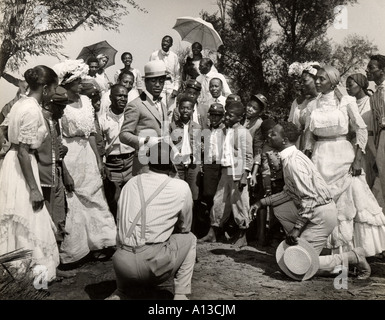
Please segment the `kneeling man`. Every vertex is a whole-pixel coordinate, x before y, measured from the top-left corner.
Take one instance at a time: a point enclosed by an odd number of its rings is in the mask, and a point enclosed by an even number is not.
[[[173,164],[170,159],[171,147],[166,142],[161,142],[149,148],[149,172],[140,174],[129,180],[123,188],[118,203],[117,226],[118,230],[117,239],[117,250],[113,257],[113,264],[116,276],[117,290],[109,299],[118,299],[128,294],[139,287],[152,287],[163,283],[172,278],[174,285],[174,300],[186,300],[191,291],[191,283],[196,255],[196,237],[191,232],[193,202],[191,192],[187,183],[183,180],[169,177],[175,175]]]

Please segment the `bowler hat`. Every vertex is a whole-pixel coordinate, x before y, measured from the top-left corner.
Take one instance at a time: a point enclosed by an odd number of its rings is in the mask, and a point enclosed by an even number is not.
[[[210,114],[222,114],[222,116],[225,112],[223,105],[219,103],[215,103],[211,104],[209,109],[208,112]]]
[[[93,81],[83,80],[81,83],[81,89],[80,94],[88,96],[90,98],[91,98],[98,95],[100,96],[100,89],[98,84],[97,83]]]
[[[291,246],[287,244],[284,239],[277,248],[276,253],[276,258],[278,265],[283,272],[287,275],[293,279],[301,281],[309,279],[315,275],[319,268],[319,256],[315,250],[306,240],[301,238],[297,238],[299,244]]]
[[[72,102],[68,97],[67,91],[64,87],[60,86],[58,86],[55,91],[55,92],[51,98],[50,102],[57,105],[65,106],[70,103]]]
[[[226,99],[226,105],[228,102],[235,101],[241,101],[241,99],[239,95],[235,94],[229,94]]]
[[[244,114],[245,112],[245,108],[243,104],[239,101],[229,101],[231,102],[226,101],[225,110],[228,112],[232,112],[236,115],[240,116]]]
[[[191,88],[195,89],[199,91],[201,91],[202,85],[201,87],[201,83],[194,79],[190,79],[186,81],[186,88]]]
[[[267,98],[263,95],[259,93],[255,95],[253,95],[251,96],[251,100],[256,100],[258,102],[262,103],[262,104],[265,109],[268,105],[268,101]]]
[[[152,78],[157,77],[166,76],[166,66],[164,62],[160,60],[154,60],[145,64],[144,69],[144,74],[143,78]]]

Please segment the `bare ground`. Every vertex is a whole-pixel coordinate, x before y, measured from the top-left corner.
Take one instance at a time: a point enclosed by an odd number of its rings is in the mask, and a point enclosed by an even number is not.
[[[251,245],[239,249],[229,244],[219,243],[206,243],[197,245],[197,251],[198,261],[195,266],[192,284],[192,293],[189,300],[385,300],[385,260],[377,258],[369,259],[372,270],[372,277],[367,280],[357,280],[352,272],[349,273],[347,288],[336,289],[334,285],[334,278],[315,276],[311,280],[300,282],[292,280],[280,271],[276,263],[273,247],[266,251],[257,249]],[[47,300],[102,300],[109,296],[116,288],[115,278],[111,259],[104,261],[90,261],[75,269],[78,273],[75,277],[55,282],[49,286]],[[139,297],[136,299],[172,299],[171,289],[160,291],[156,295]]]

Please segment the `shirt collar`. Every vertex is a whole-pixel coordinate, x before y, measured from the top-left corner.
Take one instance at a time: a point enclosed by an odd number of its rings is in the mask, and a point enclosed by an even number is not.
[[[167,56],[170,54],[170,50],[167,52],[166,52],[161,49],[161,51],[162,55]]]
[[[148,90],[143,90],[143,91],[146,95],[148,101],[151,101],[154,105],[157,102],[161,102],[162,98],[160,95],[157,99],[154,100],[153,97],[154,96],[147,91]]]
[[[288,158],[297,150],[296,146],[292,145],[294,146],[291,146],[287,148],[286,148],[280,152],[279,153],[282,160],[284,160]]]

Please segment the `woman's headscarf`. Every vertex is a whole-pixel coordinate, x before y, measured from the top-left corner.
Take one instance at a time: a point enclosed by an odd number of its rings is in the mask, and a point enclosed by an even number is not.
[[[357,74],[349,75],[348,79],[349,78],[353,79],[361,88],[366,90],[369,86],[369,82],[365,75],[358,73]]]
[[[339,83],[341,79],[340,72],[334,67],[329,65],[325,65],[325,66],[321,68],[326,72],[328,76],[330,81],[333,86],[337,86]]]

